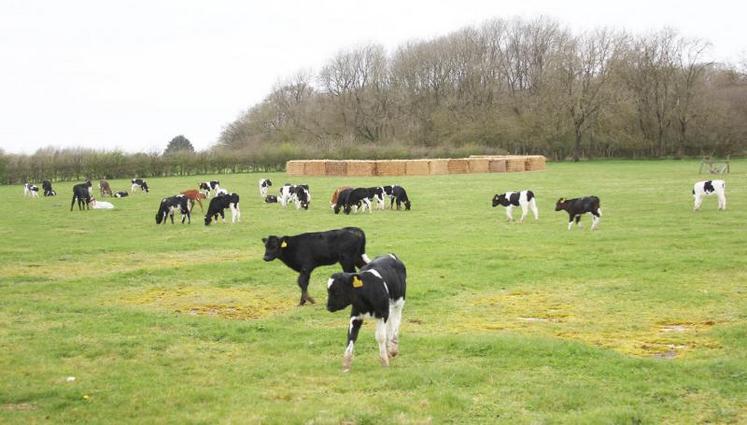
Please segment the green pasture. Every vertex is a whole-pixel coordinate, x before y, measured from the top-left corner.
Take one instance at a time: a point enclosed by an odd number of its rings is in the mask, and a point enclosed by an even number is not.
[[[734,161],[727,177],[728,210],[716,211],[716,198],[707,198],[700,212],[692,212],[691,184],[700,179],[697,161],[619,161],[551,164],[543,172],[391,178],[288,177],[279,173],[148,179],[152,193],[111,200],[116,210],[70,211],[71,184],[56,184],[57,198],[24,199],[21,185],[0,188],[0,424],[87,423],[454,424],[634,424],[747,423],[747,161]],[[351,373],[341,373],[348,312],[328,313],[324,307],[326,281],[339,267],[323,267],[314,272],[309,290],[319,304],[298,307],[297,275],[278,261],[264,263],[261,237],[331,229],[355,225],[365,230],[369,257],[394,251],[408,267],[408,292],[400,338],[400,354],[387,370],[379,366],[373,322],[363,324]],[[190,225],[156,225],[154,218],[160,198],[191,187],[210,177],[241,196],[242,223],[204,226],[198,207]],[[371,214],[334,215],[329,208],[329,195],[338,185],[369,186],[396,183],[406,186],[414,205],[411,211],[375,211]],[[257,179],[267,176],[275,183],[309,183],[313,195],[309,211],[264,204],[258,194]],[[529,188],[539,197],[540,221],[506,223],[503,208],[490,208],[494,193]],[[567,214],[553,211],[555,199],[599,195],[603,212],[599,230],[591,233],[589,216],[582,218],[583,229],[566,230]],[[114,180],[113,190],[129,190],[129,181]]]

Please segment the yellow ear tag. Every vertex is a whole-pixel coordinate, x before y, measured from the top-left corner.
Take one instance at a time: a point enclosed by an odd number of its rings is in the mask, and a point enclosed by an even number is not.
[[[286,241],[284,241],[282,242],[280,247],[282,248],[286,248],[288,246]]]
[[[353,277],[353,281],[352,281],[354,289],[355,288],[359,288],[363,286],[363,282],[362,281],[359,277],[355,276],[357,277]]]

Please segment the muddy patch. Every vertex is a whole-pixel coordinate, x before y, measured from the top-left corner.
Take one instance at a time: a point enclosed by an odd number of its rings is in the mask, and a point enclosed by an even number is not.
[[[292,309],[294,304],[291,300],[278,294],[260,291],[255,289],[203,287],[189,286],[191,287],[155,288],[137,293],[124,295],[120,299],[123,303],[142,307],[194,316],[208,316],[234,320],[251,320],[269,317]]]

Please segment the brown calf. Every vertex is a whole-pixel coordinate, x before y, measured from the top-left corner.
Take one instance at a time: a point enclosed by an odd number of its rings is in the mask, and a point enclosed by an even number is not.
[[[190,189],[185,191],[181,192],[181,194],[188,198],[191,204],[190,209],[193,207],[195,202],[199,204],[201,211],[205,211],[202,204],[201,199],[206,199],[205,193],[202,193],[196,189]]]

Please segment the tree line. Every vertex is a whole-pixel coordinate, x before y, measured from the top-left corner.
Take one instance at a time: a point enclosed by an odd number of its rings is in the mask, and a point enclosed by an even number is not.
[[[407,42],[389,55],[381,45],[370,44],[339,52],[317,72],[300,72],[275,86],[271,93],[228,125],[220,136],[218,149],[245,151],[292,146],[325,157],[344,150],[353,154],[386,151],[403,158],[415,155],[438,156],[452,151],[530,153],[543,154],[555,160],[601,157],[651,158],[738,154],[744,152],[747,139],[747,75],[736,66],[707,61],[709,44],[703,40],[687,38],[670,29],[646,35],[635,35],[603,29],[574,34],[554,21],[542,18],[533,20],[493,20],[477,27],[469,27],[432,40]]]

